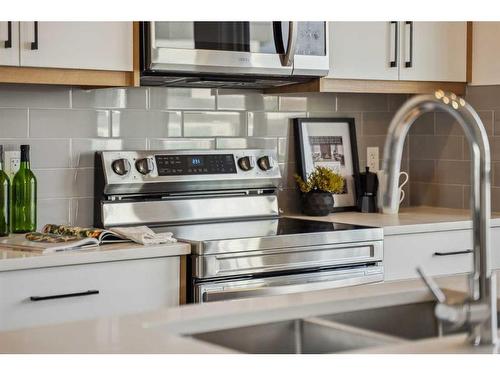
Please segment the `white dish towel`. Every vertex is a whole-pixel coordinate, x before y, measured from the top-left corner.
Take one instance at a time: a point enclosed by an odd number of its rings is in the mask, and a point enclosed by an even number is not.
[[[137,226],[135,227],[118,227],[112,228],[112,231],[139,244],[148,245],[160,244],[169,243],[174,243],[178,241],[173,237],[173,233],[169,232],[161,233],[156,233],[146,226]]]

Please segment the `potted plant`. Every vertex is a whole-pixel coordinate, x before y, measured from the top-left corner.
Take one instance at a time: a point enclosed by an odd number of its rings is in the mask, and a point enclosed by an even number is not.
[[[336,173],[329,168],[318,166],[309,175],[305,181],[299,175],[295,175],[295,179],[302,193],[302,209],[304,214],[311,216],[325,216],[332,212],[334,205],[334,199],[332,194],[338,194],[342,192],[344,188],[345,180],[342,176]]]

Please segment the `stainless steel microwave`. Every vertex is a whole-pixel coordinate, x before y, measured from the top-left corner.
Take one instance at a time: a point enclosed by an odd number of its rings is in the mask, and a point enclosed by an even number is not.
[[[221,87],[264,88],[305,81],[326,75],[329,67],[327,22],[284,22],[280,21],[264,22],[213,22],[141,22],[141,85],[204,87]]]

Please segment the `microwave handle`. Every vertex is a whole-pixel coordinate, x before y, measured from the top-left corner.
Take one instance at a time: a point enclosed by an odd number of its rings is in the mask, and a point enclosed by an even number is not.
[[[289,27],[287,46],[286,51],[285,51],[282,40],[282,32],[281,21],[273,21],[274,37],[275,44],[277,52],[280,54],[280,59],[282,66],[289,66],[293,65],[296,49],[297,44],[298,28],[298,21],[288,21]]]

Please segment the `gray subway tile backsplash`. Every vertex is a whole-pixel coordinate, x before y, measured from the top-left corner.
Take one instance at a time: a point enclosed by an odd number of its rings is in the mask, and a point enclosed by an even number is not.
[[[76,137],[81,138],[106,137],[110,137],[110,116],[109,111],[105,110],[59,109],[30,109],[29,114],[29,136],[35,138],[72,138]]]
[[[361,95],[357,94],[337,94],[337,111],[389,111],[388,95],[374,94],[365,94]]]
[[[93,202],[92,198],[72,198],[70,204],[70,218],[72,225],[82,226],[84,227],[89,225],[93,220],[93,212],[91,207],[93,206]]]
[[[149,139],[149,150],[171,150],[194,149],[215,149],[215,138],[169,138],[167,139]]]
[[[292,118],[301,117],[305,117],[306,114],[302,112],[248,112],[248,136],[269,136],[284,137],[288,136],[292,121],[291,120]]]
[[[20,85],[7,84],[3,85],[0,85],[0,107],[33,108],[70,108],[70,88],[62,86],[26,85]]]
[[[159,111],[153,110],[149,111],[143,110],[113,110],[111,113],[111,135],[114,137],[131,138],[144,137],[156,137],[160,138],[167,137],[180,137],[182,133],[181,125],[182,115],[180,111]]]
[[[278,139],[276,138],[250,137],[245,138],[216,138],[216,148],[221,149],[245,149],[249,148],[262,149],[269,149],[278,150]]]
[[[332,112],[336,111],[336,94],[326,93],[321,94],[317,93],[314,93],[303,96],[292,95],[290,96],[281,96],[279,102],[279,111],[288,111],[293,112],[293,111],[316,112]]]
[[[262,111],[278,111],[278,96],[264,95],[258,91],[246,90],[231,90],[226,89],[222,90],[217,90],[217,110],[239,110]]]
[[[65,224],[67,225],[71,223],[70,212],[70,204],[71,200],[65,198],[63,199],[38,199],[37,206],[37,222],[40,229],[42,228],[44,224],[50,223],[57,224]]]
[[[453,185],[430,183],[414,182],[410,182],[410,194],[411,196],[410,200],[412,205],[439,206],[449,208],[464,208],[463,192],[464,186],[460,185]]]
[[[75,169],[33,169],[37,179],[37,191],[38,199],[61,198],[70,198],[77,195],[76,190],[76,182]]]
[[[443,136],[421,135],[412,135],[410,138],[410,158],[413,160],[435,160],[439,159],[458,160],[464,160],[463,142],[462,137],[456,136]]]
[[[216,106],[216,89],[180,88],[165,88],[151,87],[149,90],[149,101],[151,109],[184,109],[211,110],[215,110]]]
[[[28,137],[28,109],[0,108],[0,137],[5,138],[15,138]]]
[[[183,135],[187,137],[193,137],[206,136],[210,137],[219,136],[233,136],[237,137],[246,135],[246,125],[245,112],[237,112],[195,111],[186,111],[184,115],[183,123],[184,127],[184,131]]]
[[[364,94],[330,94],[264,95],[256,91],[238,90],[145,87],[125,89],[119,88],[91,90],[63,87],[0,85],[0,142],[7,150],[18,149],[19,144],[28,143],[32,146],[32,164],[39,181],[39,209],[49,212],[39,217],[41,222],[54,221],[83,225],[92,225],[93,166],[94,152],[98,150],[127,149],[157,149],[161,150],[235,148],[272,148],[277,150],[280,167],[284,173],[282,185],[284,189],[279,193],[280,205],[287,213],[299,212],[299,196],[292,176],[297,166],[291,117],[351,117],[355,118],[359,159],[362,168],[366,163],[366,147],[378,145],[381,159],[387,130],[394,113],[408,96],[404,95]],[[412,128],[404,149],[402,169],[410,171],[409,196],[413,205],[439,205],[447,207],[465,207],[469,181],[468,148],[464,137],[455,126],[443,118],[444,114],[438,112],[424,115]],[[481,118],[485,124],[490,136],[493,164],[493,184],[498,191],[498,203],[494,200],[493,207],[500,207],[500,106],[498,100],[489,99],[479,105]],[[476,102],[484,96],[480,88],[468,89]],[[487,88],[485,92],[500,97],[500,88]]]
[[[362,119],[363,128],[362,129],[363,135],[386,135],[389,127],[390,122],[393,116],[393,114],[389,112],[364,112],[363,115],[363,121]]]
[[[147,109],[148,101],[148,88],[114,88],[90,90],[83,90],[76,88],[72,89],[72,108],[117,108],[140,109]]]
[[[16,139],[4,139],[0,138],[0,144],[4,145],[4,150],[11,151],[18,150],[21,144],[30,144],[31,162],[31,168],[67,168],[71,166],[70,147],[70,139],[36,139],[32,138]]]

